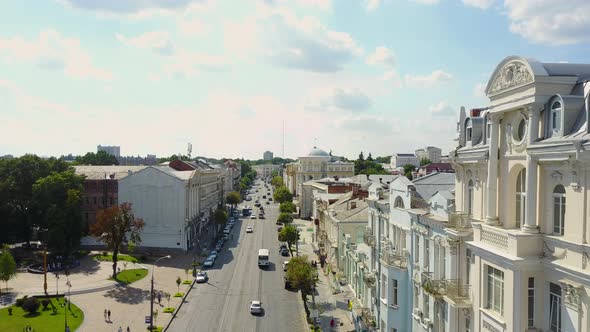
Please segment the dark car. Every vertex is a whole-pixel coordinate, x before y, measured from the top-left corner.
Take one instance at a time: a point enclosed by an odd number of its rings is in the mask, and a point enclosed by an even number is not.
[[[285,277],[284,280],[284,288],[288,290],[293,288],[292,287],[292,286],[289,280]]]
[[[289,256],[289,252],[288,249],[284,248],[280,250],[281,257],[282,256],[288,257]]]

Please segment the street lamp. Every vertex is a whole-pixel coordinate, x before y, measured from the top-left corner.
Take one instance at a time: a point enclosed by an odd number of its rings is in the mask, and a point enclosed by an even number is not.
[[[171,258],[170,254],[156,259],[152,267],[151,287],[150,296],[150,326],[149,331],[153,331],[153,314],[154,290],[154,269],[156,265],[156,263],[162,259],[167,259]]]
[[[55,272],[56,282],[56,300],[59,301],[59,297],[58,299],[59,293],[58,289],[59,273],[57,272]]]

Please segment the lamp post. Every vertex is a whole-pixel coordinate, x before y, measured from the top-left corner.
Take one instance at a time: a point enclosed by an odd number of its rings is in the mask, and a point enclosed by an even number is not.
[[[56,282],[56,300],[59,301],[59,297],[58,299],[59,293],[58,289],[59,273],[57,272],[55,272]]]
[[[154,290],[154,269],[156,265],[156,263],[162,259],[168,258],[167,259],[171,258],[170,254],[156,259],[152,267],[151,287],[150,296],[150,326],[149,331],[153,331],[153,308],[154,296],[153,298]]]

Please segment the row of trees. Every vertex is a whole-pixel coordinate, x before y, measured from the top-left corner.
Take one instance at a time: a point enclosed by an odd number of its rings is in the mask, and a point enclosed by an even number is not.
[[[79,165],[119,165],[119,162],[114,155],[109,154],[104,151],[98,151],[97,153],[91,152],[86,153],[84,156],[77,156],[74,161],[74,164]]]
[[[365,158],[362,151],[359,155],[358,159],[354,161],[355,167],[355,174],[391,174],[385,170],[379,161],[378,161],[372,157],[371,153]],[[385,158],[387,157],[379,157],[376,159]]]
[[[0,160],[0,223],[3,230],[0,234],[0,242],[4,243],[25,242],[30,243],[36,232],[40,239],[48,242],[49,249],[68,255],[78,246],[81,237],[85,230],[82,218],[82,207],[83,177],[76,175],[69,164],[60,159],[53,158],[43,159],[35,155],[25,155],[21,157],[8,160]]]
[[[241,171],[240,190],[246,190],[254,181],[256,177],[256,172],[247,161],[241,160],[240,163],[241,167]]]

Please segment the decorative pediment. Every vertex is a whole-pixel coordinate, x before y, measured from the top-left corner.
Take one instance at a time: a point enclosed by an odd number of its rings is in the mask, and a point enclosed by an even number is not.
[[[524,85],[533,81],[534,77],[529,68],[525,63],[518,61],[514,61],[508,63],[502,67],[495,77],[490,89],[487,95],[495,94],[502,91],[518,86]]]

